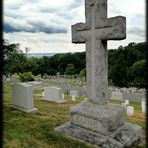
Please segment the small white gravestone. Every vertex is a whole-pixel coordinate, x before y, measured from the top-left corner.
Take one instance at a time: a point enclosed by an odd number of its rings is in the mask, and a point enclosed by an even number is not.
[[[129,100],[125,100],[125,104],[128,105],[129,105]]]
[[[146,103],[145,99],[142,99],[141,104],[143,114],[144,113],[146,113]]]
[[[72,101],[76,101],[76,96],[74,95],[72,95]]]
[[[127,112],[126,112],[128,116],[133,116],[134,114],[134,107],[130,106],[127,106]]]
[[[123,94],[118,92],[112,92],[111,95],[111,99],[118,100],[123,100]]]
[[[64,99],[64,93],[62,93],[62,99]]]
[[[70,92],[70,96],[73,96],[78,97],[78,91],[72,90]]]
[[[9,82],[10,80],[10,78],[6,78],[6,81]]]
[[[44,98],[42,99],[49,101],[58,103],[62,103],[66,101],[66,99],[65,101],[62,97],[62,89],[57,87],[51,86],[47,87],[44,87]]]
[[[42,92],[42,97],[44,97],[44,89]]]
[[[33,97],[33,86],[27,83],[16,83],[18,84],[13,84],[12,87],[12,107],[13,107],[19,110],[26,112],[33,112],[38,111],[36,110],[38,109],[34,108]]]

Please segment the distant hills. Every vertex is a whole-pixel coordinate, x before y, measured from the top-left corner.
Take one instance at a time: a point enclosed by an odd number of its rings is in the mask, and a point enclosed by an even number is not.
[[[31,57],[42,58],[44,56],[46,56],[50,57],[58,53],[27,53],[27,57]]]

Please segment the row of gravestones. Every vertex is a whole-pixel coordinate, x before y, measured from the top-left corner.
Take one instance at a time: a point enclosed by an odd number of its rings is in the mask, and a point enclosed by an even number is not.
[[[128,100],[132,101],[139,102],[143,99],[141,98],[146,98],[146,94],[132,93],[134,94],[130,93],[125,93],[115,92],[111,92],[111,96],[110,99],[123,101],[124,100]]]
[[[27,112],[34,112],[38,110],[35,107],[34,109],[33,96],[33,90],[36,89],[38,84],[28,83],[17,83],[12,85],[12,107],[13,107],[20,110]],[[57,87],[51,86],[47,87],[44,87],[42,94],[43,100],[51,101],[52,102],[61,103],[65,102],[64,97],[64,95],[62,89]],[[134,114],[134,108],[133,106],[129,106],[129,100],[125,100],[125,102],[121,104],[121,105],[125,107],[126,112],[128,116],[133,116]],[[79,95],[78,96],[78,91],[72,90],[70,92],[70,96],[71,96],[73,101],[76,101],[76,99]],[[142,112],[145,113],[146,111],[146,103],[144,98],[141,102],[141,104]]]
[[[33,90],[38,87],[33,87],[38,85],[30,83],[15,83],[17,84],[12,84],[12,107],[25,112],[36,112],[37,110],[37,108],[34,108],[33,97]],[[65,102],[63,92],[61,88],[56,87],[52,86],[48,86],[50,87],[44,87],[42,95],[43,96],[43,100],[51,101],[52,102],[61,103]],[[71,91],[70,94],[72,96],[72,100],[75,101],[76,97],[78,97],[78,92],[76,91]]]
[[[122,100],[131,100],[139,102],[141,102],[143,97],[144,99],[145,97],[145,93],[146,95],[145,91],[146,93],[145,89],[131,88],[121,88],[109,87],[109,90],[111,90],[110,100],[111,99],[124,101]],[[80,95],[86,95],[86,90],[87,92],[86,88],[77,87],[68,85],[58,85],[56,84],[57,87],[61,87],[63,89],[64,93],[68,94],[69,95],[70,90],[74,90],[73,89],[78,91]],[[44,82],[32,81],[34,82],[29,82],[29,83],[34,85],[34,87],[39,88],[43,88],[45,86],[49,86],[49,84],[52,85],[53,83]],[[17,80],[19,79],[17,74],[14,74],[11,78],[11,83],[15,83],[20,81]],[[4,76],[3,78],[5,78]]]
[[[138,93],[132,93],[134,94],[130,93],[123,93],[115,92],[111,92],[111,91],[109,88],[110,99],[114,100],[118,100],[122,101],[127,100],[138,102],[141,102],[142,100],[142,98],[146,98],[146,94]],[[87,94],[87,88],[85,87],[86,88],[82,87],[84,88],[77,87],[65,86],[55,84],[51,84],[53,85],[57,87],[58,87],[62,88],[65,94],[69,95],[71,90],[75,90],[79,92],[78,93],[81,97],[81,95],[86,96]]]
[[[66,77],[65,79],[64,77],[50,76],[50,78],[48,79],[44,79],[38,76],[37,75],[35,79],[38,81],[42,81],[44,83],[56,84],[70,86],[86,86],[86,83],[84,79],[76,78],[78,79],[69,79]],[[126,87],[121,88],[113,87],[109,87],[109,88],[112,92],[125,93],[130,93],[135,94],[133,93],[138,94],[138,93],[141,94],[145,94],[146,92],[146,90],[144,89],[139,89],[135,87],[125,88]],[[13,83],[15,83],[19,82],[19,76],[17,74],[13,74],[12,76],[7,78],[4,76],[3,75],[3,80]]]
[[[54,77],[54,76],[48,79],[42,78],[38,76],[36,76],[35,79],[36,81],[40,81],[44,83],[56,84],[70,86],[76,86],[81,87],[86,86],[86,82],[82,79],[79,78],[75,79],[62,78],[58,77]],[[20,82],[19,78],[20,77],[16,74],[12,75],[11,77],[7,77],[7,79],[4,75],[3,77],[3,80],[11,83],[16,83]]]
[[[126,87],[121,88],[111,87],[108,88],[113,92],[126,93],[133,93],[131,94],[136,93],[140,93],[141,94],[146,93],[146,89],[139,89],[135,87],[125,88]]]
[[[80,87],[84,86],[82,87],[86,86],[86,83],[84,79],[76,78],[78,79],[68,79],[67,77],[65,78],[63,77],[51,76],[50,79],[43,79],[40,77],[40,79],[37,79],[37,77],[39,77],[38,75],[36,78],[37,81],[40,81],[44,83],[55,84],[57,84],[65,86],[76,86]],[[133,87],[127,88],[123,87],[123,88],[110,87],[108,88],[112,91],[110,92],[122,93],[135,94],[145,94],[146,92],[146,90],[144,89],[140,89]],[[19,81],[19,76],[17,74],[13,74],[12,76],[7,78],[4,76],[3,75],[3,80],[6,81],[13,83],[18,83]],[[140,95],[136,95],[138,96]]]
[[[47,81],[51,84],[57,84],[71,86],[80,86],[78,87],[86,86],[86,82],[84,81],[82,80],[84,79],[66,79],[58,78],[60,79],[56,78],[58,79],[54,78],[52,78]]]

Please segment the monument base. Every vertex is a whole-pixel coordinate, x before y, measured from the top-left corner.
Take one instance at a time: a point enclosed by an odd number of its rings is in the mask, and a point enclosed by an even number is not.
[[[67,136],[71,136],[70,137],[86,143],[95,145],[95,146],[103,148],[119,148],[130,147],[133,145],[137,145],[140,141],[141,132],[141,128],[139,126],[132,124],[126,123],[116,131],[112,134],[108,136],[105,136],[100,134],[96,132],[93,132],[89,130],[76,126],[73,125],[68,122],[56,128],[55,127],[55,131],[57,131]]]
[[[29,113],[35,113],[39,110],[37,108],[29,109],[22,108],[14,105],[11,105],[11,107],[24,112]]]
[[[125,111],[124,107],[120,106],[121,105],[112,104],[98,105],[91,103],[88,101],[83,101],[83,102],[71,108],[71,115],[70,122],[64,124],[54,129],[57,131],[66,135],[96,146],[103,148],[116,148],[131,147],[131,145],[138,144],[140,141],[141,134],[142,130],[142,128],[136,125],[127,123],[124,122],[124,117]]]

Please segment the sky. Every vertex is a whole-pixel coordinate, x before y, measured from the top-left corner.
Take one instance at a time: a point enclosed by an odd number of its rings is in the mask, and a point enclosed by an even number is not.
[[[31,50],[28,52],[33,53],[55,53],[76,52],[80,52],[85,51],[85,44],[73,44],[71,41],[71,25],[81,22],[85,22],[85,15],[84,0],[3,0],[3,25],[4,39],[8,40],[11,43],[20,43],[20,49],[25,51],[25,47],[29,47]],[[126,23],[127,31],[126,29],[127,34],[125,39],[121,41],[108,41],[108,49],[114,49],[120,46],[125,46],[132,42],[138,43],[145,41],[145,0],[108,0],[108,17],[122,16],[126,16]]]

